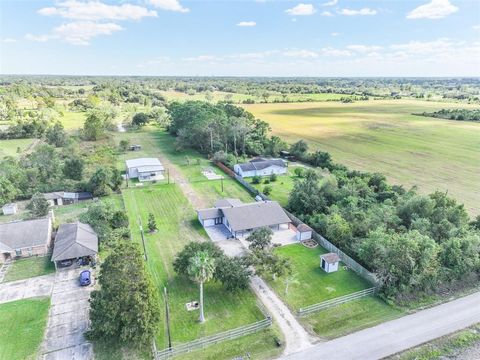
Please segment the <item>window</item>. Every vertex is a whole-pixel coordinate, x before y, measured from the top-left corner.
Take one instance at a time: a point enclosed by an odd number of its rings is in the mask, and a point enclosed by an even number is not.
[[[15,252],[17,257],[22,255],[22,250],[20,249],[16,249]]]

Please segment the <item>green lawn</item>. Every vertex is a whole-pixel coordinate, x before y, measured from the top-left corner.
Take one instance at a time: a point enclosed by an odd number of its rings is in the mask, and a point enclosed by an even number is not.
[[[30,151],[33,147],[34,143],[36,143],[38,139],[11,139],[9,140],[0,140],[0,159],[8,156],[17,157],[21,155]]]
[[[334,102],[241,105],[262,120],[268,121],[274,134],[290,142],[304,139],[309,143],[311,150],[320,149],[330,152],[334,160],[355,169],[382,172],[394,183],[409,187],[417,184],[423,193],[437,190],[446,191],[465,204],[471,214],[479,214],[480,184],[477,177],[480,172],[480,123],[444,120],[411,115],[414,113],[435,111],[444,108],[478,108],[478,105],[470,105],[455,103],[403,99],[401,100],[375,100],[356,102],[349,104]]]
[[[45,275],[55,272],[55,268],[50,256],[45,256],[43,257],[34,257],[23,259],[16,260],[12,263],[7,272],[4,278],[3,282],[7,282],[20,280],[38,276]]]
[[[130,228],[135,241],[141,242],[139,227],[140,220],[146,228],[148,213],[153,213],[156,219],[158,227],[158,232],[153,234],[146,234],[145,238],[148,258],[148,266],[160,294],[164,293],[162,287],[167,286],[169,293],[169,302],[171,314],[171,333],[174,344],[184,342],[251,323],[262,319],[263,315],[257,306],[255,296],[248,290],[236,293],[226,292],[219,283],[208,283],[205,287],[205,312],[207,320],[203,325],[197,322],[198,315],[196,311],[188,312],[185,307],[185,303],[198,299],[198,286],[189,280],[178,276],[173,271],[172,262],[176,254],[190,241],[206,241],[207,237],[197,220],[194,212],[187,200],[176,184],[151,186],[146,188],[131,188],[123,191],[124,199],[130,222]],[[164,320],[156,338],[158,349],[164,348],[166,343]],[[163,309],[163,299],[159,305]]]
[[[404,315],[402,311],[386,304],[380,299],[373,297],[366,297],[355,301],[347,303],[300,318],[300,320],[304,326],[320,336],[329,339],[334,338],[385,322]]]
[[[371,287],[371,285],[351,270],[346,270],[341,262],[338,271],[333,273],[326,273],[320,267],[320,255],[328,252],[319,246],[313,249],[310,249],[300,244],[293,244],[277,248],[274,251],[279,255],[288,258],[292,265],[294,277],[298,280],[298,284],[293,284],[289,285],[288,295],[285,295],[285,283],[280,279],[273,281],[269,278],[269,284],[286,303],[294,310],[358,291]]]
[[[22,300],[0,304],[0,360],[16,360],[35,359],[39,347],[43,338],[44,332],[46,326],[48,313],[50,302],[50,298],[40,298],[36,299]]]
[[[77,130],[83,128],[84,123],[86,115],[86,113],[84,112],[76,112],[70,111],[66,110],[68,111],[63,111],[63,116],[60,117],[60,120],[64,126],[66,130]]]

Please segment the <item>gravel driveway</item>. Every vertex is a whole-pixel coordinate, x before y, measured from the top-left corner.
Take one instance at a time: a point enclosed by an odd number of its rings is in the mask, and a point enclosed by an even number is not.
[[[84,334],[88,326],[89,297],[94,285],[83,287],[79,287],[79,274],[83,269],[77,268],[75,269],[62,269],[56,272],[51,300],[48,323],[44,341],[41,350],[43,360],[60,360],[64,359],[79,360],[86,360],[93,359],[93,346],[85,339]],[[94,274],[92,270],[92,279]]]

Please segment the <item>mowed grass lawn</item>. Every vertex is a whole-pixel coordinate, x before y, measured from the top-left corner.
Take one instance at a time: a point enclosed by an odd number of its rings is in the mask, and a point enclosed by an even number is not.
[[[10,139],[8,140],[0,140],[0,159],[8,156],[17,157],[25,153],[29,152],[38,141],[37,139]]]
[[[50,298],[39,298],[35,299],[23,300],[0,304],[0,360],[16,360],[35,359],[37,352],[42,340],[47,321],[47,317],[50,304]]]
[[[186,311],[185,304],[199,298],[198,285],[183,277],[179,277],[173,270],[172,263],[176,254],[188,243],[192,241],[208,241],[207,237],[197,220],[195,213],[177,185],[176,184],[152,186],[145,188],[132,188],[123,190],[124,199],[130,222],[130,228],[134,240],[141,243],[141,235],[139,229],[140,220],[146,230],[148,214],[153,213],[157,221],[158,232],[151,234],[146,234],[145,239],[148,258],[147,265],[151,273],[162,300],[159,306],[164,310],[163,295],[163,286],[168,287],[172,338],[174,344],[190,341],[196,338],[209,335],[258,321],[265,318],[257,306],[255,296],[248,290],[235,293],[226,292],[220,284],[213,282],[205,285],[205,309],[206,321],[203,325],[198,323],[198,311]],[[162,325],[157,337],[157,345],[160,350],[166,346],[164,311],[162,310]]]
[[[55,272],[55,267],[52,261],[50,256],[45,256],[41,257],[34,257],[23,259],[13,261],[5,275],[3,282],[7,282],[20,280],[38,276],[46,275]]]
[[[300,244],[294,244],[274,249],[279,256],[287,257],[291,262],[294,276],[298,283],[291,283],[287,294],[285,294],[285,282],[281,279],[274,281],[268,280],[269,284],[289,307],[295,311],[301,308],[368,288],[372,286],[351,270],[346,270],[341,262],[337,272],[327,274],[319,267],[320,261],[319,255],[328,252],[319,246],[313,249],[307,248]],[[403,313],[375,297],[366,297],[359,300],[344,304],[301,318],[301,322],[312,331],[323,337],[330,338],[337,337],[399,316]]]
[[[360,101],[349,104],[334,102],[241,105],[262,120],[268,121],[272,128],[273,133],[292,143],[300,139],[305,139],[310,145],[311,150],[320,149],[330,152],[335,160],[355,169],[382,172],[393,182],[408,187],[418,185],[420,190],[425,193],[437,190],[446,191],[465,205],[471,214],[480,214],[480,183],[477,178],[480,171],[480,124],[471,122],[444,120],[411,115],[413,113],[430,112],[445,108],[479,108],[475,105],[469,105],[408,99],[400,100],[380,100]]]
[[[351,270],[346,270],[341,262],[338,271],[331,273],[327,273],[320,268],[320,255],[328,252],[320,246],[312,249],[306,247],[301,244],[293,244],[274,249],[275,253],[290,260],[292,267],[294,278],[298,280],[298,284],[290,284],[287,295],[285,292],[285,284],[281,279],[275,280],[267,279],[269,284],[284,301],[294,310],[358,291],[372,287],[368,282]]]

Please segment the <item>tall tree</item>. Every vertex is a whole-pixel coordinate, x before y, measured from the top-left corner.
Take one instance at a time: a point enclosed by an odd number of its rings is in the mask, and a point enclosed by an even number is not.
[[[27,209],[29,209],[32,217],[34,218],[38,218],[43,217],[47,215],[50,207],[50,205],[42,193],[37,193],[35,194],[34,194],[30,202],[27,206]]]
[[[200,290],[200,311],[199,320],[202,324],[205,320],[204,315],[204,306],[203,287],[204,283],[212,279],[215,269],[215,260],[207,251],[202,251],[197,253],[190,259],[190,263],[188,268],[188,272],[191,277],[199,284]]]
[[[90,339],[117,339],[136,347],[150,346],[152,340],[157,331],[160,322],[159,303],[158,294],[145,267],[137,244],[123,241],[116,244],[101,266],[100,276],[98,280],[100,285],[99,289],[92,292],[90,314],[91,328],[87,334]]]

